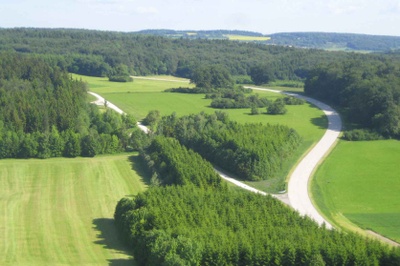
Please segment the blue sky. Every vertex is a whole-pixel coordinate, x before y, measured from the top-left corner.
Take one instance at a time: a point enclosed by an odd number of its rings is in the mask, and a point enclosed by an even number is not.
[[[121,31],[135,31],[145,29],[165,29],[188,30],[233,29],[254,31],[266,34],[281,32],[313,31],[358,33],[400,36],[400,0],[320,0],[214,0],[125,0],[0,0],[0,28],[18,27],[75,28]]]

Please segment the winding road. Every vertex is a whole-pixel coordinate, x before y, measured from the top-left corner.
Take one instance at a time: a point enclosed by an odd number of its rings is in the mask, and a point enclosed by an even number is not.
[[[309,182],[313,172],[314,172],[319,164],[335,144],[341,132],[342,124],[339,114],[331,107],[319,101],[299,94],[283,92],[271,89],[252,87],[246,87],[252,89],[284,94],[303,99],[321,109],[329,119],[328,128],[321,140],[314,146],[295,168],[290,177],[288,185],[288,195],[272,195],[291,206],[302,215],[305,215],[316,221],[320,225],[325,224],[325,227],[331,229],[333,226],[322,217],[312,203],[308,190]],[[264,195],[268,194],[256,189],[232,178],[223,172],[216,170],[222,178],[238,186],[250,191]],[[110,102],[106,102],[104,98],[97,94],[92,92],[88,92],[97,98],[97,99],[94,103],[98,105],[105,105],[110,108],[121,114],[125,114],[122,110]],[[147,133],[149,130],[138,122],[138,126]]]
[[[312,98],[297,94],[267,89],[252,87],[247,87],[256,90],[260,90],[274,92],[292,96],[303,99],[321,109],[328,118],[328,127],[324,135],[320,140],[299,163],[291,174],[288,185],[288,193],[289,205],[291,206],[302,215],[307,215],[321,225],[325,224],[326,228],[333,229],[332,225],[323,218],[312,203],[308,190],[310,181],[313,173],[321,162],[333,147],[336,143],[341,132],[342,126],[342,122],[338,113],[331,107],[319,101]]]

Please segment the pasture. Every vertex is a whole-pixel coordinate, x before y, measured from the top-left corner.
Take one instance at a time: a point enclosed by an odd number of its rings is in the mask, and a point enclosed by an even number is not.
[[[113,103],[126,112],[135,116],[138,121],[142,120],[150,110],[159,110],[162,115],[169,115],[176,111],[178,116],[202,112],[213,113],[217,110],[210,107],[211,99],[205,99],[204,94],[193,94],[171,93],[164,92],[165,89],[172,88],[194,86],[186,80],[174,77],[163,76],[134,78],[134,82],[128,83],[118,83],[110,82],[105,78],[90,77],[74,75],[75,78],[81,79],[87,82],[90,90],[100,94],[107,100]],[[250,115],[250,109],[223,109],[222,111],[228,113],[231,119],[243,123],[259,123],[282,124],[295,129],[303,138],[303,142],[296,155],[292,160],[285,162],[284,168],[277,178],[272,180],[256,182],[250,182],[249,184],[261,190],[269,192],[274,192],[282,190],[285,178],[298,159],[314,144],[321,138],[325,131],[327,123],[327,120],[322,111],[308,103],[300,106],[287,106],[288,112],[284,115],[265,115],[266,109],[260,109],[261,115]],[[284,96],[270,92],[256,91],[262,97],[266,96],[271,100]],[[156,78],[161,80],[153,80]]]
[[[117,237],[113,222],[113,214],[117,201],[123,197],[133,195],[145,190],[147,186],[144,181],[133,168],[141,170],[137,165],[137,156],[130,156],[126,154],[109,156],[101,156],[94,158],[77,158],[73,159],[59,158],[40,160],[35,159],[23,160],[0,160],[0,207],[1,211],[0,222],[0,250],[2,255],[0,259],[0,265],[132,265],[133,259],[124,247]]]
[[[400,185],[400,169],[398,165],[400,158],[400,142],[395,140],[384,140],[382,141],[356,142],[340,141],[338,145],[317,171],[311,187],[314,200],[321,211],[335,224],[348,229],[354,229],[358,226],[366,230],[371,230],[400,243],[400,195],[399,191]]]

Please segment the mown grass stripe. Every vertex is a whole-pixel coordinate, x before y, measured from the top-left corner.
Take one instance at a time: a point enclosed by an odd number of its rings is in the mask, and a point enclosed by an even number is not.
[[[3,255],[0,259],[0,265],[107,265],[111,262],[132,263],[132,257],[124,250],[123,245],[116,236],[112,221],[113,214],[116,203],[122,197],[135,194],[146,189],[141,177],[132,169],[128,154],[102,156],[95,158],[77,158],[73,159],[57,158],[45,160],[0,160],[0,205],[1,209],[0,226],[0,250]]]

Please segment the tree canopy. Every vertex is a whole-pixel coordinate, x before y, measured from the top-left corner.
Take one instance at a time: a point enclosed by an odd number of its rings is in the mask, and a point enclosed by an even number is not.
[[[69,157],[84,156],[94,156],[98,154],[118,152],[129,147],[129,140],[126,136],[127,129],[136,126],[136,122],[129,116],[122,116],[110,110],[101,113],[96,106],[87,103],[87,91],[86,86],[82,81],[73,80],[67,72],[41,58],[13,53],[0,53],[0,158],[43,158],[63,156]]]
[[[319,67],[313,70],[306,81],[305,88],[305,92],[310,95],[332,103],[340,107],[348,120],[364,128],[370,129],[386,137],[400,137],[400,71],[399,64],[390,60],[364,60],[354,59]]]

